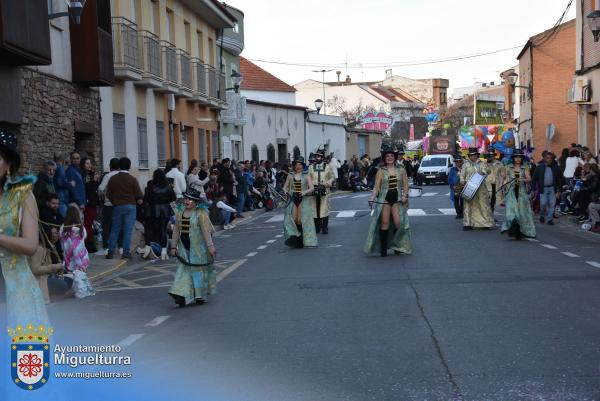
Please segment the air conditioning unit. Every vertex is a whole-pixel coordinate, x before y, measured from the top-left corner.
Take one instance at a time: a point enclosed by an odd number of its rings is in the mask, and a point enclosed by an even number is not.
[[[573,81],[571,88],[569,89],[568,100],[571,103],[583,103],[591,101],[591,91],[590,80],[585,77],[575,77]]]

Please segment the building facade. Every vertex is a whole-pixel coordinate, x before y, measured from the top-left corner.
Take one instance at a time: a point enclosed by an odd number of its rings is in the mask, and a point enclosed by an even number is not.
[[[529,146],[535,148],[534,156],[537,160],[546,149],[558,154],[571,143],[577,141],[577,110],[567,102],[566,96],[572,83],[573,73],[575,69],[575,48],[576,24],[574,19],[561,25],[556,29],[543,32],[530,38],[517,58],[519,62],[519,85],[523,87],[519,94],[518,100],[520,112],[519,120],[517,124],[520,139]],[[550,126],[554,127],[554,135],[551,140],[546,136]]]
[[[117,83],[114,87],[100,89],[101,102],[103,157],[105,169],[110,158],[126,156],[132,160],[132,170],[144,184],[155,168],[164,166],[167,159],[174,158],[181,159],[186,167],[192,159],[207,161],[221,156],[218,123],[220,110],[225,109],[225,74],[218,68],[217,41],[220,30],[234,27],[235,19],[217,0],[112,0],[112,25],[114,48],[114,67]]]
[[[594,37],[589,25],[588,15],[594,11],[600,9],[600,1],[584,0],[577,3],[576,20],[576,44],[575,55],[576,73],[569,88],[569,102],[577,107],[577,137],[573,141],[588,147],[595,156],[600,152],[600,133],[598,116],[600,104],[600,42],[594,41]]]
[[[236,160],[242,159],[244,153],[243,146],[243,133],[244,127],[247,122],[246,113],[246,98],[242,96],[239,91],[239,85],[236,89],[235,75],[240,73],[240,55],[244,48],[244,12],[224,3],[224,5],[228,12],[235,17],[237,21],[232,28],[224,29],[218,40],[221,69],[225,73],[227,107],[220,112],[220,126],[219,133],[221,144],[221,153],[223,157],[230,158]]]
[[[324,148],[328,156],[331,152],[338,160],[342,159],[347,153],[347,140],[345,122],[343,118],[336,116],[319,114],[312,112],[306,114],[306,145],[307,153],[313,152],[320,148]]]
[[[98,166],[101,160],[100,147],[99,96],[96,87],[113,84],[110,0],[87,0],[79,25],[67,16],[49,20],[49,15],[68,11],[65,2],[57,0],[41,1],[26,0],[20,1],[1,0],[0,7],[0,89],[4,95],[0,103],[0,126],[14,131],[17,135],[19,150],[22,155],[22,170],[36,172],[57,153],[65,154],[75,150],[91,158],[94,165]]]
[[[354,128],[346,127],[346,138],[347,142],[345,159],[339,161],[349,160],[354,156],[361,157],[366,154],[372,159],[379,156],[382,140],[385,133],[381,131],[361,129],[362,128]]]

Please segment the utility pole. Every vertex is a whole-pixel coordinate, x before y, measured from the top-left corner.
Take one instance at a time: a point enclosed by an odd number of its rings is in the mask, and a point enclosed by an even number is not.
[[[326,72],[330,72],[334,70],[328,70],[322,69],[324,70],[314,70],[311,72],[318,73],[318,72],[322,73],[322,80],[323,100],[323,107],[324,115],[326,115],[326,106],[327,100],[326,102],[325,87],[325,83],[324,76]]]

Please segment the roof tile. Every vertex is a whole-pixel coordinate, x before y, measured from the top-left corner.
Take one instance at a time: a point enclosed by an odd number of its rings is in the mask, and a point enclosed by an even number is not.
[[[243,80],[241,84],[241,89],[252,90],[287,92],[296,92],[295,88],[289,85],[243,57],[240,57],[240,72],[243,76]]]

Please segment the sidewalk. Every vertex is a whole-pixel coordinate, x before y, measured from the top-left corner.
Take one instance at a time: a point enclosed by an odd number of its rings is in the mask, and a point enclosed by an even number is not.
[[[578,222],[576,217],[569,215],[563,215],[558,210],[555,214],[557,217],[553,220],[555,224],[554,229],[566,235],[575,235],[585,239],[600,242],[600,234],[584,230],[581,227],[584,222]],[[536,226],[553,227],[539,222],[539,214],[534,214],[534,219]]]

